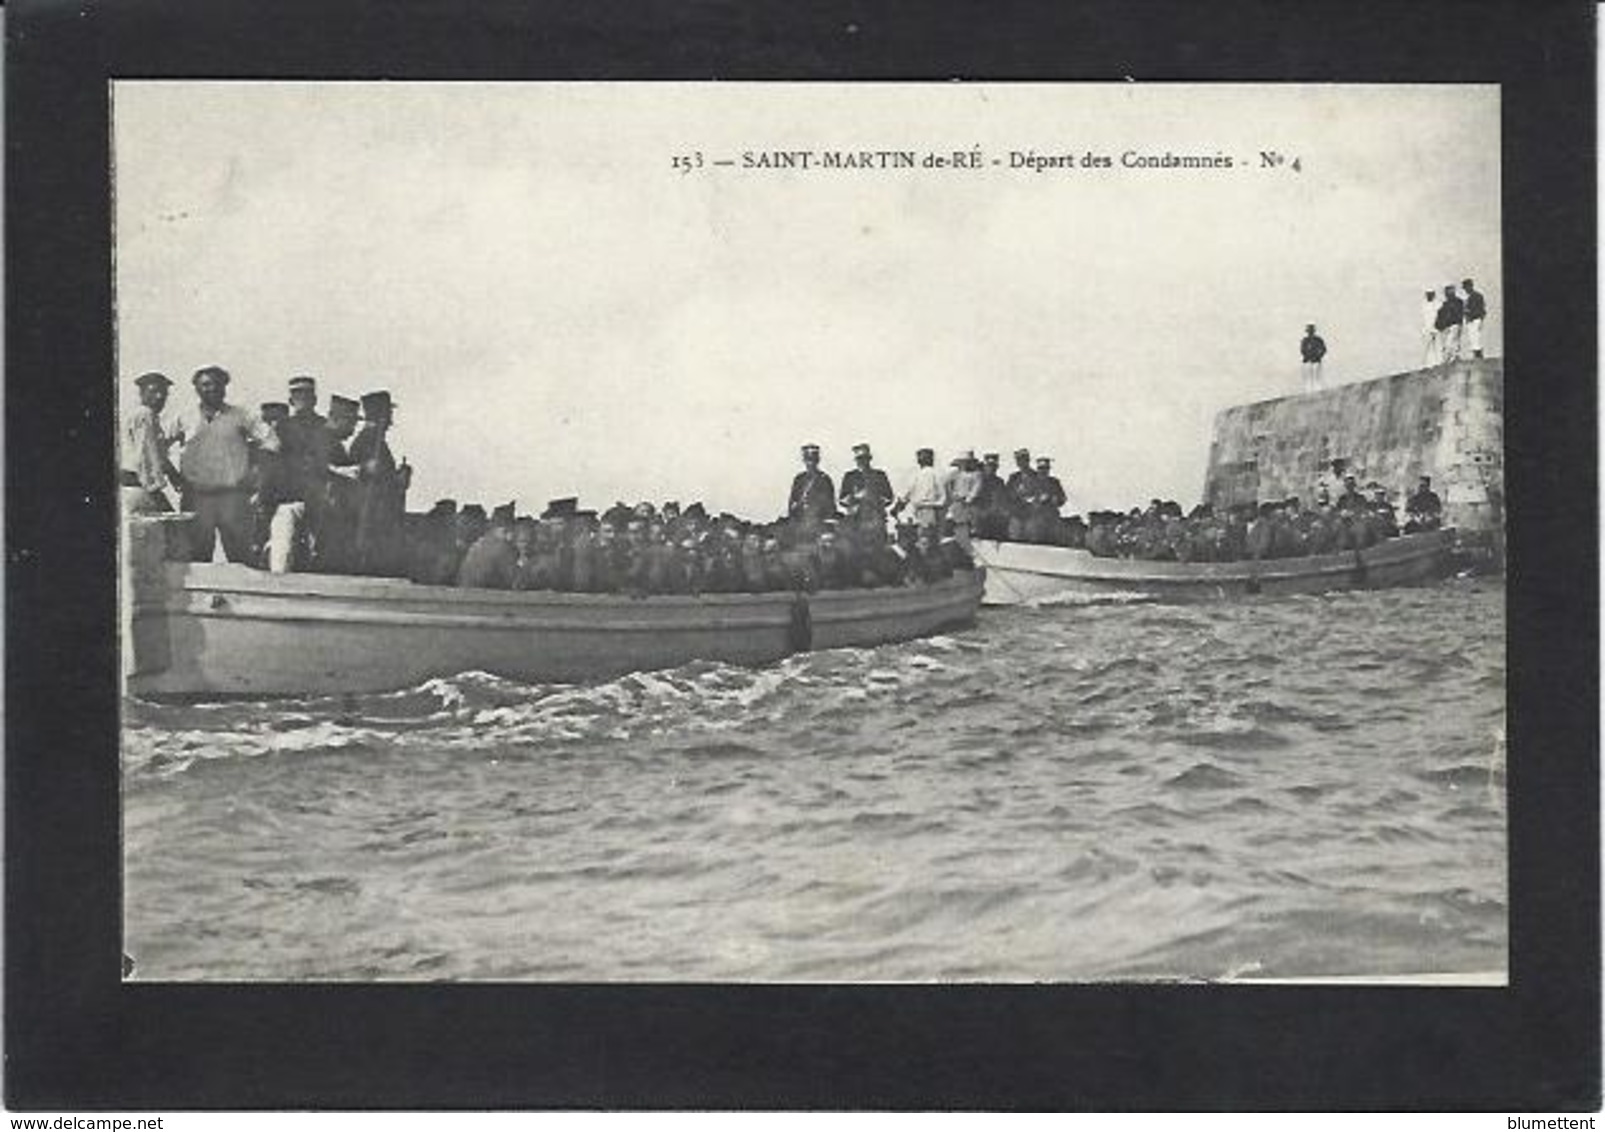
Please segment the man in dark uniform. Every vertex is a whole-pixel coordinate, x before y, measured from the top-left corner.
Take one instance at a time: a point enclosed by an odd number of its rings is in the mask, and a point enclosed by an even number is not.
[[[355,568],[355,537],[360,507],[359,469],[351,453],[350,445],[359,421],[358,401],[335,394],[330,400],[327,424],[329,445],[327,461],[324,471],[324,497],[320,507],[322,514],[322,530],[316,535],[315,570],[325,573],[347,573]]]
[[[410,469],[404,463],[398,466],[386,440],[396,407],[388,391],[375,391],[361,397],[363,428],[351,442],[351,455],[358,467],[359,507],[356,535],[356,552],[359,572],[370,574],[385,574],[404,571],[404,546],[402,531],[406,492],[410,484]]]
[[[1000,458],[997,452],[984,453],[981,471],[982,480],[976,503],[977,516],[975,528],[976,537],[996,540],[1005,539],[1008,535],[1007,486],[999,472]]]
[[[1060,510],[1068,499],[1060,480],[1051,473],[1051,458],[1042,456],[1037,458],[1033,494],[1030,500],[1031,507],[1028,519],[1028,537],[1033,543],[1057,544],[1059,536]]]
[[[1442,516],[1442,506],[1440,498],[1432,489],[1431,476],[1420,476],[1418,489],[1409,496],[1406,502],[1406,523],[1403,531],[1407,534],[1435,530],[1441,526]]]
[[[316,552],[320,529],[326,524],[328,467],[334,441],[325,418],[316,411],[317,395],[315,380],[307,375],[293,377],[288,384],[289,413],[280,426],[283,479],[279,501],[270,529],[269,568],[276,572],[305,568]]]
[[[841,486],[840,501],[842,508],[861,535],[878,535],[884,539],[887,512],[895,499],[895,494],[888,476],[883,470],[873,467],[871,450],[868,444],[860,443],[853,447],[855,467],[844,474]]]
[[[835,488],[831,477],[820,469],[820,450],[817,444],[804,444],[800,450],[805,469],[793,478],[786,511],[795,539],[801,546],[812,543],[826,519],[832,517],[835,511]]]
[[[1014,452],[1016,467],[1005,483],[1008,515],[1008,538],[1014,541],[1026,541],[1031,504],[1036,492],[1035,473],[1032,469],[1029,449],[1021,448]]]
[[[1304,392],[1313,392],[1322,389],[1322,363],[1327,350],[1325,342],[1318,334],[1315,324],[1307,324],[1305,335],[1300,344]]]
[[[1457,361],[1461,355],[1462,329],[1465,308],[1461,299],[1457,296],[1454,283],[1445,286],[1445,296],[1439,309],[1435,325],[1440,337],[1443,361],[1447,364]]]
[[[1475,289],[1473,280],[1469,278],[1462,281],[1465,297],[1463,307],[1463,349],[1469,351],[1474,358],[1484,357],[1482,331],[1486,313],[1486,301],[1483,294]]]

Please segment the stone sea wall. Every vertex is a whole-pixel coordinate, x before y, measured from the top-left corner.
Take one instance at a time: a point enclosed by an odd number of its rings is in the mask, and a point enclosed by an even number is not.
[[[1503,359],[1479,359],[1344,385],[1323,391],[1227,408],[1216,417],[1203,498],[1217,507],[1297,496],[1308,503],[1335,459],[1343,459],[1362,486],[1372,479],[1385,486],[1398,507],[1421,475],[1430,475],[1445,508],[1445,521],[1465,531],[1499,535],[1503,526]]]

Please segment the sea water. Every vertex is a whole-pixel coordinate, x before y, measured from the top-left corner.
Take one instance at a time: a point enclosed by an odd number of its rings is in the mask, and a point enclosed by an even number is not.
[[[757,670],[703,662],[590,685],[528,685],[468,672],[391,694],[200,706],[125,702],[123,766],[125,943],[137,979],[790,981],[1029,980],[1457,975],[1502,978],[1507,950],[1503,580],[1484,578],[1422,588],[1175,606],[1116,603],[983,611],[974,628],[903,645],[812,653]]]

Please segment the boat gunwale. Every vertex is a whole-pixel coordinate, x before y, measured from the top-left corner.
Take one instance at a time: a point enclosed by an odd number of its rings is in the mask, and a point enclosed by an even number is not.
[[[894,605],[927,606],[926,595],[962,595],[984,584],[984,568],[957,572],[952,578],[926,584],[816,590],[779,590],[756,593],[654,594],[643,595],[578,593],[548,590],[507,590],[420,584],[405,578],[303,573],[274,574],[234,563],[169,563],[168,592],[195,594],[231,592],[274,599],[342,600],[418,604],[503,606],[512,609],[566,608],[581,609],[638,608],[667,609],[678,607],[690,609],[755,607],[769,609],[788,609],[800,595],[817,609],[820,601],[831,607],[876,598],[875,604],[886,604],[888,598],[900,598]],[[313,578],[321,584],[317,587],[295,586]],[[197,567],[207,573],[196,575]]]

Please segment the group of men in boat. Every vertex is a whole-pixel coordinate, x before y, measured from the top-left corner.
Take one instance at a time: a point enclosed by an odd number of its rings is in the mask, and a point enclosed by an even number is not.
[[[393,574],[405,566],[404,513],[411,468],[396,462],[386,439],[397,407],[386,390],[370,392],[357,399],[331,396],[327,417],[318,411],[317,381],[308,375],[289,379],[286,402],[266,402],[255,411],[227,401],[230,374],[220,366],[206,366],[192,375],[195,402],[169,417],[162,416],[173,381],[158,371],[136,378],[140,404],[123,422],[120,488],[125,514],[155,514],[178,509],[189,513],[187,554],[192,560],[210,561],[219,542],[227,559],[283,572],[295,568],[330,573]]]
[[[999,453],[986,453],[979,461],[971,449],[954,456],[945,471],[937,470],[934,449],[920,448],[915,452],[916,467],[898,492],[886,472],[876,467],[869,444],[853,446],[854,467],[845,472],[838,492],[830,474],[822,469],[820,446],[806,443],[801,450],[803,469],[793,479],[786,507],[787,518],[807,534],[832,521],[860,535],[884,532],[889,519],[934,539],[949,537],[968,553],[974,538],[1040,543],[1062,543],[1061,509],[1068,500],[1061,481],[1053,474],[1051,457],[1038,456],[1034,463],[1029,449],[1015,450],[1016,468],[1005,478],[1001,475]]]
[[[514,503],[498,506],[487,515],[482,505],[443,500],[412,522],[408,541],[414,552],[408,576],[419,583],[483,588],[642,596],[660,594],[751,593],[931,584],[973,567],[973,560],[953,538],[907,524],[894,535],[828,518],[815,529],[788,519],[759,524],[727,512],[711,516],[700,501],[683,508],[677,502],[616,504],[601,513],[579,509],[577,498],[554,500],[539,517],[517,515]]]
[[[1442,504],[1427,475],[1421,477],[1416,490],[1407,497],[1403,525],[1384,487],[1373,482],[1360,489],[1353,475],[1341,477],[1342,486],[1335,498],[1325,485],[1318,486],[1313,506],[1305,506],[1299,498],[1244,504],[1219,511],[1204,503],[1185,515],[1174,501],[1152,500],[1146,509],[1133,508],[1129,513],[1094,511],[1084,525],[1075,520],[1071,542],[1098,556],[1186,562],[1220,562],[1298,557],[1366,549],[1394,536],[1439,529],[1442,519]]]
[[[758,524],[727,513],[711,517],[701,504],[617,504],[603,514],[579,510],[576,499],[557,500],[538,518],[517,515],[511,503],[487,513],[482,505],[443,500],[421,516],[405,511],[411,468],[394,458],[386,438],[397,407],[387,391],[330,399],[327,417],[318,411],[317,381],[308,375],[289,379],[286,402],[267,402],[254,411],[227,401],[228,371],[209,365],[192,375],[195,404],[164,418],[172,380],[157,371],[136,378],[140,405],[123,420],[120,487],[125,514],[190,513],[184,556],[210,562],[219,543],[227,560],[279,572],[299,571],[405,577],[428,584],[626,594],[770,591],[931,583],[974,565],[940,508],[922,494],[912,522],[889,534],[884,514],[897,514],[910,500],[893,500],[883,472],[846,480],[853,506],[845,514],[825,513],[806,501],[776,523]],[[879,508],[880,524],[866,521]]]

